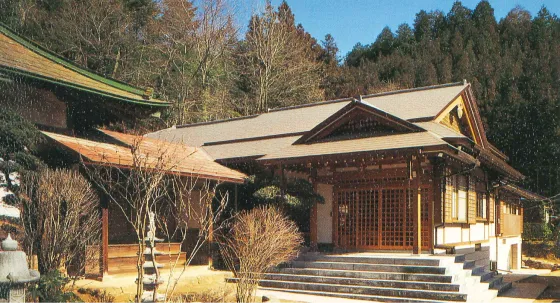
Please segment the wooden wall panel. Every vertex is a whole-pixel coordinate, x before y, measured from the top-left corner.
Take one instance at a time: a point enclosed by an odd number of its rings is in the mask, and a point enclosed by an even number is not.
[[[467,218],[469,224],[475,224],[476,222],[476,189],[476,180],[474,176],[469,176],[468,179],[468,192],[467,196],[468,200],[468,214]]]
[[[489,191],[488,197],[489,195],[488,208],[488,219],[490,223],[492,223],[496,220],[494,219],[495,207],[495,198],[494,193],[490,192]]]
[[[453,182],[454,176],[448,176],[452,173],[450,169],[445,169],[445,175],[448,177],[445,177],[445,181],[444,196],[443,194],[444,199],[443,203],[444,207],[444,219],[446,223],[450,223],[453,221],[452,214],[452,193],[455,189],[454,190]]]

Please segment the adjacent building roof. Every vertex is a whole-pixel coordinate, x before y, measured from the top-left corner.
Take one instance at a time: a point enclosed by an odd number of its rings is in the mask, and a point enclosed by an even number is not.
[[[20,36],[0,23],[0,72],[13,75],[34,79],[99,95],[106,98],[154,107],[165,107],[171,104],[152,98],[150,93],[146,93],[146,90],[138,88],[122,82],[104,77],[94,73],[71,62]]]
[[[174,173],[191,177],[198,177],[208,179],[242,183],[246,177],[244,174],[221,165],[213,160],[204,150],[181,144],[177,144],[139,136],[128,135],[110,131],[101,131],[122,144],[114,144],[103,142],[99,142],[48,132],[42,132],[49,138],[82,156],[85,163],[127,168],[138,167],[137,161],[143,161],[141,167],[152,169],[162,169]],[[132,149],[137,149],[138,152],[133,154]]]

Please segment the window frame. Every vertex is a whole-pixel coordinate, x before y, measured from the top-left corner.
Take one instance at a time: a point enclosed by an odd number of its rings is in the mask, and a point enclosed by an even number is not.
[[[451,206],[452,204],[451,215],[452,221],[456,223],[468,223],[469,191],[468,183],[469,181],[466,175],[453,175],[451,181],[452,185]],[[460,186],[460,182],[459,178],[464,178],[463,182],[464,186]],[[464,198],[462,197],[462,193],[464,193]],[[461,203],[462,201],[464,204],[463,206]],[[461,213],[463,210],[463,214]]]
[[[487,220],[488,208],[488,194],[485,192],[480,191],[476,191],[476,219],[479,220]]]

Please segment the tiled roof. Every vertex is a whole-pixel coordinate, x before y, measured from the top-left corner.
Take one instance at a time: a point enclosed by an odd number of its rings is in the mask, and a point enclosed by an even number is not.
[[[81,67],[45,49],[34,43],[19,36],[4,26],[0,22],[0,71],[68,87],[100,95],[104,97],[143,105],[154,106],[169,106],[169,103],[152,98],[144,97],[144,90],[121,82],[103,77]]]
[[[291,145],[275,152],[269,154],[259,159],[264,161],[271,160],[300,158],[318,156],[377,151],[416,147],[441,146],[448,144],[430,132],[417,132],[415,133],[410,133],[387,136],[371,137],[357,139],[325,142],[310,144],[305,144]]]
[[[156,138],[172,142],[179,142],[194,146],[203,146],[215,159],[225,159],[260,156],[271,153],[290,146],[295,140],[290,142],[289,138],[303,135],[352,102],[354,98],[349,98],[274,110],[263,114],[226,120],[192,124],[174,127],[146,135],[147,137]],[[455,99],[467,86],[463,83],[452,83],[443,85],[369,95],[361,97],[363,103],[390,114],[403,120],[414,119],[422,119],[435,116],[447,105]],[[440,138],[453,137],[463,136],[446,127],[433,122],[419,122],[414,124],[435,134]]]
[[[123,143],[120,145],[94,141],[47,132],[41,132],[46,136],[81,155],[88,163],[112,166],[121,166],[127,168],[134,167],[134,158],[130,146],[136,146],[140,155],[137,155],[144,160],[143,167],[155,169],[156,168],[163,169],[186,176],[242,183],[246,175],[221,165],[213,160],[207,153],[199,148],[190,147],[183,144],[176,144],[159,140],[123,134],[110,131],[102,131],[107,135]],[[166,157],[163,161],[161,157]]]
[[[362,100],[381,110],[405,120],[433,118],[461,93],[467,86],[467,84],[459,83],[451,83],[443,85],[391,92],[362,96]]]
[[[452,129],[442,124],[436,122],[430,121],[428,122],[421,122],[413,123],[413,124],[433,133],[437,135],[442,138],[467,138],[467,137],[460,133],[455,131]]]
[[[173,142],[180,142],[194,146],[202,146],[204,143],[226,141],[250,138],[263,137],[284,134],[296,134],[308,131],[349,103],[351,99],[338,100],[340,101],[318,103],[305,106],[270,111],[270,112],[248,117],[205,123],[193,124],[174,127],[149,134],[146,136]]]
[[[547,198],[543,196],[530,191],[517,186],[513,184],[506,184],[498,188],[514,193],[526,199],[534,201],[542,201],[547,199]]]
[[[350,98],[306,105],[289,108],[283,108],[258,115],[227,120],[192,124],[174,127],[149,134],[146,136],[174,142],[182,142],[194,146],[201,146],[205,143],[235,140],[284,134],[301,134],[308,131],[345,106],[354,99]],[[457,97],[467,86],[462,83],[452,83],[443,85],[362,96],[362,101],[374,107],[404,120],[421,119],[437,115],[443,108]]]
[[[259,139],[247,141],[243,141],[212,145],[201,147],[210,155],[217,160],[248,157],[260,157],[274,152],[289,146],[301,136],[288,136],[286,137],[282,137],[263,139]]]

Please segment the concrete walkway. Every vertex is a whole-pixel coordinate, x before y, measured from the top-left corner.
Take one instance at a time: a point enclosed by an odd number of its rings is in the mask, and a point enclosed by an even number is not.
[[[323,296],[312,295],[279,291],[266,290],[259,288],[257,291],[256,296],[259,298],[265,296],[269,298],[271,303],[286,302],[291,302],[325,303],[354,303],[375,302],[373,301],[357,300]]]
[[[508,290],[499,297],[495,298],[491,303],[532,303],[544,292],[548,285],[540,283],[532,283],[514,282],[512,289]]]
[[[535,283],[531,278],[536,276],[549,274],[551,270],[533,269],[521,269],[519,270],[515,270],[510,273],[504,273],[504,282],[513,282],[512,288],[493,300],[492,303],[532,303],[543,293],[548,286],[546,283]]]

